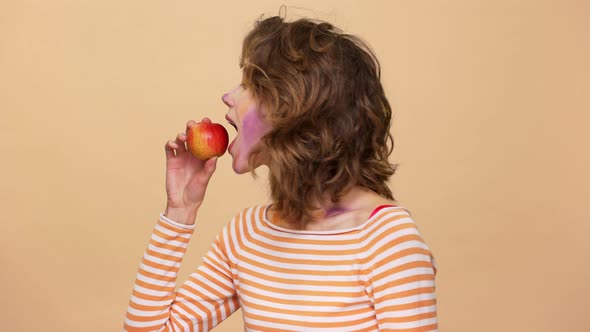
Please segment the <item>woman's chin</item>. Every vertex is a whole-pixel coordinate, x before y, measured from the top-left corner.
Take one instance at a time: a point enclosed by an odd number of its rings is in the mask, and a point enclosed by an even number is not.
[[[235,162],[231,164],[233,169],[236,174],[243,174],[248,173],[251,171],[250,167],[247,163],[243,163]],[[255,170],[257,168],[263,165],[261,164],[256,164],[254,167]]]
[[[243,174],[249,171],[247,170],[235,167],[233,167],[234,172],[239,175]]]
[[[232,167],[235,173],[238,174],[243,174],[249,172],[248,165],[244,165],[238,161],[237,161],[234,159],[232,163]]]

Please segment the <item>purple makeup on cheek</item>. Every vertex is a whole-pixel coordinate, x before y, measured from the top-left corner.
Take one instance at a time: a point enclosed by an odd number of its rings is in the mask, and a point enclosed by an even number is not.
[[[259,142],[262,136],[268,132],[271,126],[262,121],[259,116],[258,110],[254,107],[250,107],[244,116],[241,122],[242,125],[240,129],[242,140],[239,147],[238,157],[237,157],[240,162],[245,163],[250,153],[251,148]]]
[[[257,143],[260,139],[270,128],[270,126],[262,121],[259,117],[258,110],[253,107],[248,110],[242,121],[242,130],[244,141],[243,143],[247,146],[250,147]]]

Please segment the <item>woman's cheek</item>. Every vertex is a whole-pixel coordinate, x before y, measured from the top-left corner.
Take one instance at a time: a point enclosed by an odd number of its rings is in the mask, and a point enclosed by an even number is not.
[[[269,125],[261,120],[258,114],[258,110],[252,106],[245,115],[242,121],[242,140],[240,143],[240,150],[239,157],[242,159],[247,159],[251,150],[270,129],[270,125]]]

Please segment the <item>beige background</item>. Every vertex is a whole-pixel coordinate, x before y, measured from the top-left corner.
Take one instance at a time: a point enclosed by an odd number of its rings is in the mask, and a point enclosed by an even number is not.
[[[0,329],[6,331],[120,331],[135,274],[152,228],[165,206],[164,174],[165,170],[164,143],[183,130],[187,120],[208,116],[221,123],[226,109],[219,97],[240,79],[238,60],[242,38],[259,14],[276,14],[282,3],[289,5],[288,18],[310,16],[331,21],[347,32],[358,34],[372,45],[382,63],[383,82],[395,112],[393,130],[397,145],[391,159],[401,165],[391,184],[397,199],[409,208],[439,263],[437,290],[441,331],[588,331],[590,279],[589,251],[589,159],[590,5],[588,1],[298,1],[200,2],[196,1],[26,0],[0,2],[0,143],[2,162],[0,177],[0,295]],[[241,208],[266,201],[265,181],[234,175],[227,155],[220,160],[198,220],[198,227],[178,279],[181,283],[198,264],[218,230]],[[239,311],[215,331],[242,331]]]

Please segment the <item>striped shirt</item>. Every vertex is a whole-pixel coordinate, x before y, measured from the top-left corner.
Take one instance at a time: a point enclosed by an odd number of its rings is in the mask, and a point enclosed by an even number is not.
[[[330,231],[302,231],[286,229],[273,224],[267,217],[268,204],[244,209],[227,224],[217,236],[202,263],[179,288],[175,291],[178,270],[195,226],[177,223],[161,214],[140,264],[127,311],[124,326],[125,331],[209,331],[240,307],[242,311],[245,331],[437,331],[435,286],[436,262],[408,211],[401,207],[383,206],[375,210],[365,223],[353,228]]]

